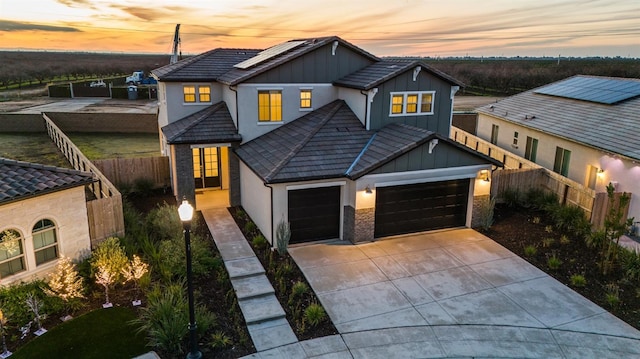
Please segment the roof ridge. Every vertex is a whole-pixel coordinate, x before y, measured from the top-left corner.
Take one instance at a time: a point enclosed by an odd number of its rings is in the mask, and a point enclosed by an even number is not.
[[[181,130],[176,132],[176,134],[172,137],[177,137],[182,135],[194,127],[198,124],[207,116],[212,113],[214,113],[218,111],[224,102],[222,101],[219,102],[201,110],[201,111],[195,113],[190,116],[192,116],[200,112],[203,112],[193,120],[193,122],[186,126]]]
[[[301,141],[290,150],[288,154],[281,159],[265,177],[267,183],[273,175],[277,173],[293,158],[295,154],[307,144],[319,131],[337,112],[343,106],[344,102],[342,101],[337,101],[335,107],[329,111],[313,130],[308,133]]]

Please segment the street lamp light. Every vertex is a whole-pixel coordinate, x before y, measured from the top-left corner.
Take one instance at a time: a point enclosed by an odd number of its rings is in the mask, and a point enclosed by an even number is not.
[[[183,224],[185,243],[187,267],[187,283],[189,312],[189,326],[190,346],[190,350],[187,355],[187,359],[198,359],[202,358],[202,353],[198,350],[197,335],[197,326],[195,318],[194,298],[192,278],[192,263],[190,237],[190,227],[194,209],[185,198],[182,202],[178,209],[180,218]]]

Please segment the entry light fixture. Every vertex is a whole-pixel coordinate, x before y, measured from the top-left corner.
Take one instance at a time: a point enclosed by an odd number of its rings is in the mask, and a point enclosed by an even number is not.
[[[372,190],[368,184],[365,189],[365,193],[368,194],[372,194]]]
[[[603,177],[604,175],[604,170],[600,168],[597,171],[597,176],[599,177]]]
[[[485,169],[480,171],[480,175],[479,178],[484,181],[486,182],[490,182],[489,173],[489,171]]]

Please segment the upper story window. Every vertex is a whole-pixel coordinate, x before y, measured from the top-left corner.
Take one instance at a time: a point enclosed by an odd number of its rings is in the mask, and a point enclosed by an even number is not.
[[[55,224],[50,219],[42,219],[35,224],[32,232],[36,261],[36,265],[39,265],[55,259],[59,257],[56,230]]]
[[[499,126],[495,124],[492,124],[492,129],[491,134],[490,143],[496,145],[498,141]]]
[[[312,107],[312,90],[308,89],[301,89],[300,92],[300,108],[303,109],[311,109]]]
[[[569,172],[569,166],[571,154],[571,151],[560,147],[556,147],[556,152],[553,171],[567,177]]]
[[[23,247],[22,243],[23,239],[21,234],[16,230],[12,229],[8,229],[0,232],[0,278],[3,278],[25,270],[26,269],[25,264]]]
[[[428,114],[433,114],[433,98],[436,92],[430,91],[428,92],[391,92],[390,116],[427,115]]]
[[[258,118],[259,122],[278,122],[282,121],[282,90],[258,90]]]
[[[206,85],[199,86],[193,85],[183,85],[183,99],[185,103],[194,103],[198,102],[209,103],[211,102],[211,87]]]

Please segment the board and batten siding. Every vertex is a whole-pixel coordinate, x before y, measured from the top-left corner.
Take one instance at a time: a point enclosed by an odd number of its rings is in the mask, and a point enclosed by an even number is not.
[[[331,83],[336,80],[365,67],[373,63],[372,60],[353,50],[341,44],[337,47],[335,55],[332,55],[332,43],[328,44],[313,51],[274,68],[262,74],[256,76],[244,82],[245,83]]]
[[[375,130],[383,127],[391,123],[401,123],[429,130],[448,137],[450,129],[450,121],[452,110],[451,89],[452,85],[433,75],[423,68],[418,75],[415,81],[413,81],[413,72],[414,68],[411,69],[377,86],[379,90],[371,106],[371,129]],[[412,91],[435,91],[433,102],[433,108],[434,114],[430,115],[404,116],[390,116],[390,110],[391,92],[409,92]]]

